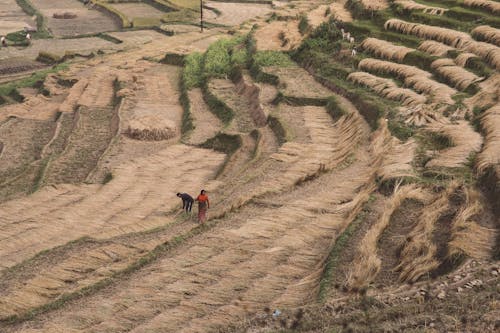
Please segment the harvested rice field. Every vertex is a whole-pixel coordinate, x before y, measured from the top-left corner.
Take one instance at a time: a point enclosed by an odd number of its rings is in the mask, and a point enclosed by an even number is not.
[[[497,8],[495,1],[344,1],[322,0],[258,1],[205,1],[205,31],[198,26],[199,2],[191,0],[118,1],[34,0],[0,2],[0,34],[10,34],[0,50],[0,333],[104,332],[224,333],[415,332],[494,332],[499,330],[500,222],[500,68]],[[177,193],[187,193],[196,199],[203,188],[210,199],[205,215],[195,201],[192,211],[185,210]],[[28,42],[22,30],[31,16],[39,19],[31,24],[39,28]]]

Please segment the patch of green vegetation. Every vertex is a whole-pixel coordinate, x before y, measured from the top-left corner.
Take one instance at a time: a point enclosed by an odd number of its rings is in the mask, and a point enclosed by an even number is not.
[[[35,59],[38,61],[46,64],[53,65],[59,63],[63,60],[63,57],[55,54],[44,51],[40,51],[38,57]]]
[[[198,20],[199,20],[199,13],[197,13],[191,10],[185,9],[180,9],[180,10],[167,13],[161,18],[161,21],[165,23],[172,23],[181,22],[192,23]]]
[[[235,66],[243,67],[247,67],[247,66],[249,62],[249,56],[247,48],[243,46],[239,46],[234,48],[231,53],[231,63]]]
[[[201,87],[203,80],[203,54],[196,52],[185,57],[184,65],[185,65],[182,75],[183,79],[186,89],[191,89],[195,87]]]
[[[276,51],[258,51],[254,56],[254,62],[259,66],[265,67],[269,66],[290,67],[296,66],[296,64],[290,59],[289,55],[282,52]]]
[[[34,73],[30,76],[25,78],[0,85],[0,96],[7,96],[12,93],[13,90],[17,88],[34,87],[42,81],[42,82],[48,74],[60,71],[65,69],[69,66],[66,64],[60,64],[48,69],[42,70]]]
[[[390,117],[388,121],[388,128],[392,135],[394,136],[403,142],[407,140],[415,134],[415,130],[414,128],[407,125],[402,122],[391,117]]]
[[[226,125],[228,125],[234,117],[234,112],[227,104],[212,93],[208,87],[208,83],[206,80],[202,85],[203,97],[209,108],[212,113],[216,116]]]
[[[280,146],[287,142],[291,140],[291,136],[289,132],[284,124],[280,118],[274,115],[269,115],[268,118],[268,124],[271,129],[274,133],[277,139]]]
[[[426,70],[431,70],[431,63],[440,57],[433,56],[418,50],[416,50],[411,52],[407,53],[403,60],[403,63],[408,65],[417,67]]]
[[[140,17],[142,18],[134,18],[132,21],[131,26],[135,28],[148,28],[158,26],[162,23],[160,18],[154,18],[148,17],[144,18]]]
[[[232,63],[231,58],[231,54],[232,48],[237,45],[242,43],[242,38],[235,38],[233,39],[222,39],[212,44],[207,50],[204,57],[203,67],[206,78],[211,78],[215,77],[224,78],[228,76],[231,71]]]
[[[32,34],[32,38],[36,39],[51,38],[50,34],[46,27],[46,23],[45,18],[32,4],[29,0],[16,0],[16,2],[19,6],[27,15],[36,17],[37,31]]]
[[[342,117],[342,116],[346,116],[350,113],[342,107],[338,102],[337,98],[334,96],[328,97],[328,101],[326,106],[326,110],[335,121]]]
[[[243,141],[240,135],[234,135],[223,133],[218,133],[216,136],[208,140],[200,145],[200,147],[205,148],[214,149],[214,150],[228,154],[232,154],[238,150],[242,145]]]
[[[303,35],[304,35],[310,31],[310,26],[309,21],[306,15],[301,15],[298,26],[299,32]]]

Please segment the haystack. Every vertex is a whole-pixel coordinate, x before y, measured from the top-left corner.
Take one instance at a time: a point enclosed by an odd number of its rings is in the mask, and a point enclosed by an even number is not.
[[[453,59],[447,58],[437,59],[431,64],[431,68],[434,69],[437,74],[444,78],[452,85],[456,88],[460,90],[465,90],[472,84],[476,83],[482,79],[473,73],[467,70],[462,67],[456,65]]]
[[[470,58],[477,58],[477,55],[474,54],[469,52],[465,52],[460,54],[454,59],[455,64],[461,67],[465,67]]]
[[[177,126],[173,122],[166,119],[155,116],[144,116],[144,117],[133,119],[130,122],[125,134],[132,138],[139,140],[150,141],[156,141],[167,140],[173,138],[177,135],[178,131]]]
[[[415,107],[409,108],[405,110],[400,112],[405,119],[405,123],[414,126],[419,127],[434,123],[446,123],[447,119],[442,115],[443,109],[446,107],[440,107],[435,104],[427,104],[423,105],[419,105]]]
[[[485,134],[485,143],[483,149],[477,158],[477,163],[476,167],[479,173],[481,174],[490,168],[500,165],[500,103],[497,103],[496,105],[486,110],[481,118],[481,124]]]
[[[392,43],[382,40],[375,38],[366,38],[360,45],[361,49],[367,51],[377,57],[383,59],[395,61],[402,62],[406,55],[410,52],[415,51],[414,49],[402,46],[396,45]]]

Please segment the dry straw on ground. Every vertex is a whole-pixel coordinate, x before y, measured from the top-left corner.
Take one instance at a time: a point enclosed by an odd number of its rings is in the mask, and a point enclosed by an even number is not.
[[[367,51],[377,57],[383,59],[401,62],[409,52],[415,51],[414,49],[402,46],[396,45],[392,43],[382,40],[375,38],[367,38],[359,45],[363,50]]]
[[[483,149],[477,158],[477,171],[481,174],[490,168],[500,165],[500,103],[497,103],[496,105],[486,110],[481,118],[481,124],[485,134],[485,143]]]
[[[366,86],[378,93],[380,95],[389,99],[400,101],[403,105],[412,106],[426,103],[426,97],[415,92],[410,89],[400,88],[391,79],[381,78],[365,72],[356,72],[349,74],[348,79],[360,85]]]
[[[429,6],[425,5],[409,0],[395,0],[394,3],[401,6],[405,9],[410,10],[420,10],[428,14],[441,16],[442,15],[447,11],[447,9],[439,7]]]
[[[405,118],[405,123],[414,126],[419,127],[434,123],[443,123],[443,124],[447,122],[447,118],[444,117],[443,114],[445,107],[441,106],[432,103],[428,104],[420,105],[401,111],[401,115]]]
[[[464,5],[471,7],[481,8],[485,9],[490,12],[496,14],[500,13],[500,3],[496,1],[482,0],[464,0]]]
[[[453,146],[438,152],[437,156],[431,160],[426,165],[426,167],[446,167],[451,168],[456,167],[460,167],[467,163],[470,156],[480,150],[483,143],[482,136],[471,127],[467,121],[461,121],[457,123],[446,123],[448,124],[434,123],[427,127],[429,131],[446,136],[451,142]]]
[[[405,65],[376,59],[366,58],[359,63],[359,68],[366,71],[377,73],[393,75],[404,80],[405,86],[412,88],[418,92],[429,96],[432,101],[450,104],[454,104],[452,96],[456,94],[456,90],[444,84],[435,81],[431,78],[432,74],[423,70],[417,68],[413,66]]]
[[[432,55],[441,57],[446,56],[449,51],[454,50],[454,48],[442,43],[431,40],[425,40],[419,45],[418,50],[429,54]]]
[[[498,29],[485,25],[481,26],[479,26],[472,30],[471,33],[474,38],[494,44],[498,46],[500,46],[500,29]]]
[[[460,53],[454,60],[455,64],[461,67],[465,67],[470,58],[477,58],[477,56],[473,53],[467,52],[463,52],[465,53]]]
[[[437,247],[433,240],[433,236],[437,222],[440,217],[449,207],[449,198],[460,186],[456,183],[450,183],[447,188],[435,197],[433,202],[425,208],[420,216],[416,225],[410,233],[406,242],[400,254],[400,263],[395,269],[400,272],[400,280],[406,282],[416,282],[419,278],[435,269],[440,265],[440,261],[435,257],[437,251]]]
[[[472,84],[480,80],[481,78],[469,71],[463,68],[464,67],[457,66],[453,60],[449,58],[436,59],[431,65],[431,68],[438,74],[445,79],[452,85],[456,88],[460,90],[465,90]]]
[[[139,140],[152,141],[156,141],[167,140],[172,138],[176,136],[177,132],[175,124],[169,120],[158,117],[152,116],[146,116],[138,119],[134,119],[130,121],[129,126],[126,131],[126,134],[132,138]]]
[[[428,202],[431,196],[424,190],[414,185],[400,187],[396,186],[393,195],[385,201],[383,212],[379,219],[376,221],[366,233],[364,237],[359,243],[358,253],[348,274],[347,281],[347,286],[352,289],[359,289],[366,286],[375,279],[381,268],[382,263],[377,253],[377,244],[383,232],[389,224],[392,215],[401,205],[407,199],[414,199],[424,202]]]
[[[482,226],[476,223],[484,209],[481,198],[481,194],[477,190],[470,188],[465,188],[464,193],[466,198],[465,203],[461,208],[452,222],[451,233],[452,239],[449,244],[449,255],[452,256],[465,254],[470,257],[478,259],[486,259],[490,258],[494,247],[496,236],[496,231]]]
[[[389,6],[389,4],[387,0],[361,0],[361,2],[364,8],[371,10],[380,10],[387,9]]]

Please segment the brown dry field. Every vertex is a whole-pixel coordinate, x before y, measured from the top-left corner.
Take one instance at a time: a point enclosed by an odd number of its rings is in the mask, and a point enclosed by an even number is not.
[[[22,11],[22,10],[17,4],[15,0],[0,0],[0,15],[1,19],[0,30],[0,37],[10,33],[22,30],[26,26],[35,26],[35,25],[32,19]]]
[[[333,35],[357,23],[346,1],[309,0],[275,1],[272,5],[209,1],[205,5],[218,9],[210,13],[206,30],[202,35],[195,26],[178,22],[173,36],[153,30],[120,29],[106,13],[87,9],[78,0],[30,0],[47,19],[47,26],[55,38],[33,40],[30,46],[0,48],[0,333],[113,333],[180,332],[184,333],[363,332],[494,332],[500,330],[500,257],[500,122],[497,29],[483,27],[480,33],[449,31],[423,25],[411,30],[404,21],[392,20],[384,27],[391,32],[349,42]],[[209,47],[223,38],[246,35],[254,24],[253,37],[223,51],[228,60],[241,50],[260,52],[223,74],[207,76],[206,81],[187,89],[188,62],[178,60],[194,52],[204,53],[201,69],[209,67]],[[326,71],[318,71],[318,63],[292,54],[323,22],[335,26],[322,46],[340,39],[321,59]],[[196,202],[192,213],[183,213],[177,191],[196,195],[204,188],[211,199],[207,223],[198,224]],[[112,3],[128,17],[162,17],[164,13],[144,3]],[[57,68],[35,61],[40,50],[59,55],[78,54]],[[389,11],[389,1],[359,1],[369,11]],[[23,17],[18,10],[4,10],[15,2],[0,0],[0,17]],[[52,12],[76,12],[74,20],[52,20]],[[108,31],[105,37],[60,38]],[[427,63],[408,60],[407,54],[425,57]],[[383,39],[400,35],[401,44]],[[271,64],[257,64],[257,54]],[[316,47],[310,57],[325,51]],[[308,28],[298,28],[307,17]],[[419,41],[408,47],[404,40]],[[361,55],[351,55],[354,46]]]

